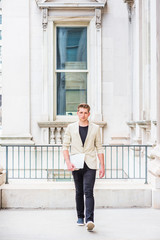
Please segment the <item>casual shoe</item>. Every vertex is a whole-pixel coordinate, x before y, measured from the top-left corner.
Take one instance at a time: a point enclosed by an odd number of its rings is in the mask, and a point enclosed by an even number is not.
[[[84,224],[84,219],[82,218],[78,218],[77,225],[79,226],[83,226]]]
[[[88,221],[86,225],[88,231],[92,231],[95,226],[95,225],[92,221]]]

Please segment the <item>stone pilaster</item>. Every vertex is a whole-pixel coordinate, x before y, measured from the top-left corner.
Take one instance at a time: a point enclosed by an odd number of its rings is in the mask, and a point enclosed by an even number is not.
[[[152,193],[152,207],[160,209],[160,24],[159,20],[160,8],[160,1],[158,0],[156,0],[156,5],[155,9],[156,13],[156,24],[157,28],[156,37],[157,35],[156,42],[157,46],[156,53],[157,51],[157,56],[156,60],[157,60],[156,64],[157,68],[157,145],[154,149],[151,154],[151,157],[155,160],[150,161],[149,166],[149,171],[151,174],[152,184],[153,188]]]
[[[2,81],[3,89],[2,129],[2,133],[0,137],[0,144],[12,144],[16,143],[23,144],[33,144],[31,132],[31,94],[30,61],[30,1],[22,0],[16,0],[14,1],[11,0],[7,1],[3,1],[3,49],[5,54],[3,56],[3,77]]]

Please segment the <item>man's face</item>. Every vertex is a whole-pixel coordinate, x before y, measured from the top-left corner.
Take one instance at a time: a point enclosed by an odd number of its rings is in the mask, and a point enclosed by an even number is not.
[[[89,115],[90,117],[90,112],[88,112],[88,109],[84,108],[79,108],[78,112],[77,110],[77,114],[78,116],[80,121],[85,122],[87,120],[88,120]]]

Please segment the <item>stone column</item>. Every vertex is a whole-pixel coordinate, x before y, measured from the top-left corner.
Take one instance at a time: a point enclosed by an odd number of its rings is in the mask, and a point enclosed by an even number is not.
[[[149,170],[151,174],[152,186],[153,187],[152,192],[152,207],[160,209],[160,23],[159,19],[160,9],[160,1],[158,0],[156,0],[156,8],[155,6],[156,15],[155,13],[156,19],[156,24],[157,28],[156,33],[156,43],[157,47],[156,49],[157,55],[156,59],[157,75],[157,145],[152,152],[151,156],[154,157],[154,160],[150,161],[149,166]]]

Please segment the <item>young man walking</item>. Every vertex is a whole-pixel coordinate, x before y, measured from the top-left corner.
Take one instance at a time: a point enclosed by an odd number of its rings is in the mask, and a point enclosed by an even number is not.
[[[96,175],[97,164],[97,160],[96,153],[97,153],[100,163],[100,167],[99,174],[100,178],[104,177],[105,172],[104,161],[104,157],[103,148],[101,142],[101,138],[99,126],[88,121],[88,117],[90,116],[90,105],[81,103],[78,107],[77,113],[79,121],[68,125],[64,135],[63,144],[63,154],[69,171],[72,171],[73,176],[76,190],[76,206],[78,219],[77,224],[80,225],[84,225],[84,206],[85,208],[85,219],[87,230],[92,231],[95,226],[94,221],[94,200],[93,191]],[[70,160],[69,151],[71,145],[71,154],[78,154],[83,153],[85,154],[84,163],[84,168],[77,170]],[[85,205],[84,202],[84,194],[85,196]]]

